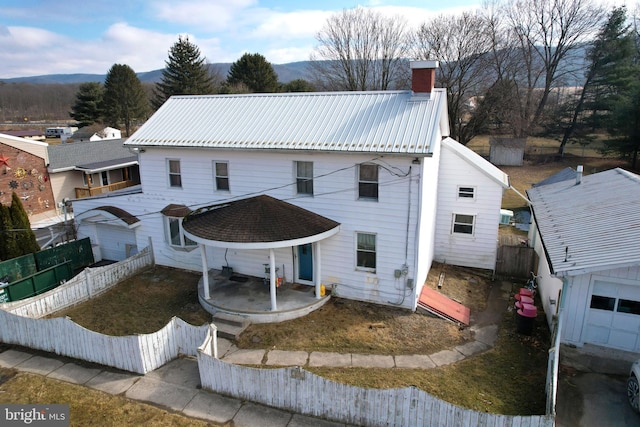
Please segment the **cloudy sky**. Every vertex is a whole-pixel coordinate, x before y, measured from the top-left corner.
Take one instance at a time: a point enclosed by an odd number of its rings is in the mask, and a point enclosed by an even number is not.
[[[397,1],[375,0],[123,0],[0,0],[0,79],[51,74],[93,73],[105,74],[113,64],[127,64],[138,73],[163,68],[170,47],[177,41],[178,35],[186,35],[198,46],[208,62],[234,62],[244,53],[261,53],[270,62],[276,64],[307,60],[316,43],[315,36],[331,14],[360,5],[374,8],[385,14],[403,16],[411,26],[417,26],[434,15],[477,9],[482,0],[407,0]]]

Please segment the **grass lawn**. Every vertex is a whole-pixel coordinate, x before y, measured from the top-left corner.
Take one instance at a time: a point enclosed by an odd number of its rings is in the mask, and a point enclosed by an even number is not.
[[[146,270],[123,282],[96,298],[66,310],[56,313],[50,317],[59,317],[68,316],[75,322],[88,329],[101,333],[114,336],[151,333],[155,332],[163,327],[175,316],[193,325],[197,326],[210,322],[212,316],[200,306],[197,296],[197,286],[202,274],[183,270],[157,266]]]
[[[542,414],[545,409],[544,387],[549,339],[545,322],[539,319],[534,334],[530,337],[516,333],[513,315],[505,313],[499,339],[494,349],[446,367],[422,370],[392,369],[307,369],[332,380],[364,387],[392,388],[413,385],[451,403],[481,411],[519,415]],[[470,331],[438,318],[391,308],[339,299],[335,299],[320,310],[300,319],[269,325],[252,325],[241,337],[237,345],[241,348],[350,352],[378,354],[430,354],[466,342],[472,338]],[[81,325],[105,333],[127,334],[152,332],[160,328],[174,315],[189,314],[189,323],[200,324],[209,320],[209,315],[198,307],[195,291],[198,274],[156,266],[126,281],[102,296],[58,315],[67,315]],[[494,285],[485,271],[434,264],[427,286],[436,286],[439,273],[444,270],[446,279],[443,291],[472,309],[480,311],[485,308],[490,285]],[[166,301],[172,308],[161,308]]]
[[[36,375],[4,368],[0,368],[0,400],[5,404],[70,404],[70,426],[139,426],[144,425],[184,427],[202,427],[216,425],[211,423],[188,417],[120,396],[115,396],[85,387]]]

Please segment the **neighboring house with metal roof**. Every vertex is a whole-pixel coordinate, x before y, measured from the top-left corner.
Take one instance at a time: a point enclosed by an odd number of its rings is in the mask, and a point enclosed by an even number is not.
[[[551,323],[555,315],[562,317],[561,342],[579,347],[589,344],[636,352],[640,352],[640,242],[640,176],[619,168],[584,176],[580,166],[573,174],[574,178],[536,186],[526,192],[532,203],[532,226],[530,230],[530,241],[540,257],[538,276],[539,289],[547,320]]]
[[[76,199],[110,192],[140,184],[137,154],[123,145],[125,139],[112,139],[101,141],[90,141],[58,144],[48,146],[48,152],[49,164],[48,168],[55,199],[58,203],[68,199]]]
[[[96,209],[105,205],[116,206],[141,220],[142,225],[126,232],[135,237],[140,249],[152,241],[156,264],[203,271],[204,299],[209,297],[208,271],[231,267],[240,274],[263,277],[268,270],[272,311],[277,311],[275,281],[277,273],[288,282],[314,287],[318,299],[324,286],[340,297],[414,309],[433,260],[492,270],[495,266],[500,205],[503,192],[509,185],[506,174],[450,138],[445,89],[434,88],[436,62],[412,62],[412,90],[394,91],[209,95],[172,97],[124,144],[139,154],[142,187],[140,193],[73,201],[80,235],[101,242],[123,221],[107,222]]]

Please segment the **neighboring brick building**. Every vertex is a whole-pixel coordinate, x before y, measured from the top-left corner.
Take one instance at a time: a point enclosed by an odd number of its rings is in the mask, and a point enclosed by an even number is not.
[[[32,222],[44,214],[56,214],[56,206],[47,169],[48,162],[47,143],[39,142],[0,133],[0,203],[6,206],[11,205],[12,192],[16,192],[21,199],[25,209]]]

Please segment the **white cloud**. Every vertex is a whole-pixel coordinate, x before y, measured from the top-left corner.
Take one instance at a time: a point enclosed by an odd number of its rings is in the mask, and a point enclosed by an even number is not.
[[[313,38],[333,12],[317,10],[307,10],[303,11],[295,11],[287,13],[277,12],[269,12],[249,34],[252,38],[265,38],[265,37],[285,40],[293,38]]]
[[[158,19],[166,22],[187,25],[193,25],[206,30],[208,28],[213,31],[226,29],[234,25],[237,19],[241,19],[241,15],[245,9],[257,4],[257,0],[236,0],[208,1],[204,0],[192,1],[174,1],[152,2],[150,6]]]

